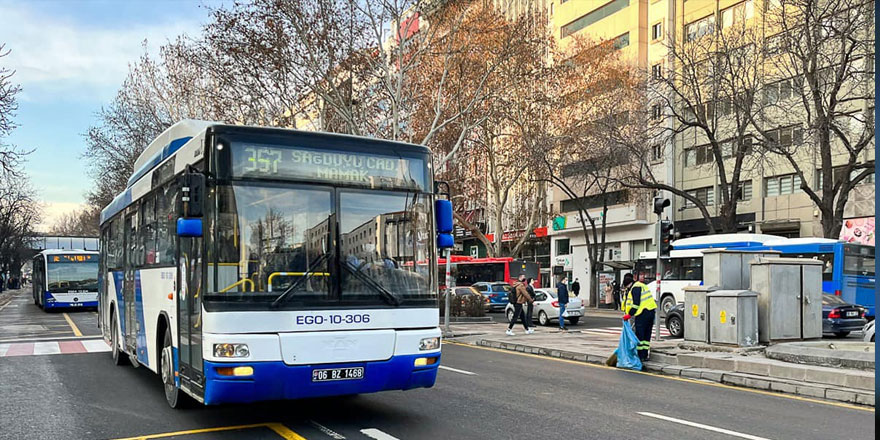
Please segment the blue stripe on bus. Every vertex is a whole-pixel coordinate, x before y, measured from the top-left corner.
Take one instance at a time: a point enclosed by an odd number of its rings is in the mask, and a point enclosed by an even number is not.
[[[131,187],[135,182],[155,167],[173,154],[189,141],[193,137],[182,137],[172,141],[155,154],[137,171],[130,177],[127,183],[127,187]]]
[[[144,309],[141,284],[141,274],[139,270],[135,272],[135,299],[135,313],[138,324],[136,339],[136,346],[137,358],[140,363],[149,367],[149,354],[147,348],[147,340],[145,330],[146,330],[144,314]]]
[[[729,248],[733,249],[761,247],[765,246],[764,243],[751,241],[743,241],[741,242],[729,242],[705,244],[682,245],[674,246],[674,250],[688,250],[697,249],[720,248]]]
[[[100,217],[100,224],[104,223],[126,207],[131,204],[132,197],[130,188],[128,188],[120,194],[106,207],[102,211]]]
[[[204,362],[206,382],[204,401],[206,405],[230,403],[247,403],[270,400],[282,400],[328,396],[370,393],[388,390],[407,390],[417,388],[430,388],[435,384],[439,363],[440,352],[427,354],[395,356],[386,361],[365,362],[295,366],[287,365],[283,362],[220,363],[208,361]],[[312,370],[330,368],[348,368],[351,367],[364,367],[364,379],[321,382],[312,382]],[[253,375],[249,377],[218,376],[216,367],[253,366]],[[438,362],[424,367],[414,367],[414,359],[428,356],[438,356]]]

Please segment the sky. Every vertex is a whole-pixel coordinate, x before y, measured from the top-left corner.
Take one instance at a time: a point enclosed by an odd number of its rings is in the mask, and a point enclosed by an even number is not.
[[[19,106],[15,120],[20,126],[4,141],[34,152],[28,156],[25,168],[44,206],[44,219],[40,229],[46,229],[60,215],[82,206],[92,181],[87,174],[87,161],[82,156],[86,148],[84,134],[97,120],[95,113],[111,101],[126,75],[129,63],[136,61],[142,53],[145,39],[148,52],[155,54],[161,44],[181,34],[197,36],[209,13],[207,7],[221,5],[218,0],[0,0],[0,42],[12,53],[0,59],[0,65],[15,71],[12,81],[21,85],[23,91],[16,96]]]

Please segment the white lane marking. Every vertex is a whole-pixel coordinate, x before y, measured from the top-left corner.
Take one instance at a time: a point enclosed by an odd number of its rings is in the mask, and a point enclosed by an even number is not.
[[[56,342],[38,342],[34,344],[34,349],[33,354],[36,355],[61,354],[61,350],[59,344]]]
[[[477,375],[477,373],[475,373],[468,371],[458,369],[449,367],[448,366],[440,365],[439,368],[442,369],[462,374],[469,375]]]
[[[314,421],[310,421],[311,425],[319,430],[326,435],[336,440],[345,440],[346,437],[320,424]]]
[[[32,342],[41,341],[50,341],[73,340],[87,341],[88,340],[101,340],[101,336],[78,337],[76,336],[57,336],[55,337],[27,337],[11,339],[0,339],[0,343]],[[60,333],[69,333],[67,330]]]
[[[11,344],[0,344],[0,357],[6,356],[5,355]]]
[[[638,412],[638,414],[649,417],[655,418],[685,425],[706,430],[746,439],[753,440],[770,440],[764,437],[760,437],[716,427],[674,418],[648,412]]]
[[[108,352],[112,350],[107,343],[102,339],[96,340],[86,340],[80,341],[89,353],[102,352]]]
[[[400,440],[395,437],[388,434],[378,429],[374,428],[370,428],[366,429],[362,429],[360,432],[365,435],[376,440]]]

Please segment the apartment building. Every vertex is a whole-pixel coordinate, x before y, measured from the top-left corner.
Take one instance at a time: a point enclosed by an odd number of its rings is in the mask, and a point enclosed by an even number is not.
[[[682,69],[669,54],[667,48],[675,42],[703,37],[740,21],[759,27],[763,35],[772,40],[773,30],[764,22],[765,10],[779,4],[773,0],[555,0],[550,6],[552,24],[560,45],[569,44],[571,36],[581,33],[596,39],[613,40],[623,55],[651,75],[663,75],[673,69]],[[756,155],[745,162],[736,219],[738,231],[775,234],[791,237],[822,236],[819,213],[811,199],[799,189],[800,179],[785,159],[768,154]],[[654,175],[677,188],[684,189],[706,204],[715,224],[720,225],[720,202],[718,169],[706,149],[706,138],[692,128],[652,146]],[[607,283],[630,270],[641,251],[654,250],[655,217],[650,208],[651,193],[636,193],[631,190],[620,190],[607,199],[614,201],[607,213],[605,263],[598,274],[600,293]],[[587,248],[577,210],[560,190],[553,192],[551,211],[558,213],[550,228],[553,272],[580,278],[581,284],[593,279],[587,260]],[[677,232],[683,237],[703,235],[710,231],[699,209],[682,198],[663,194],[673,202],[664,217],[675,220]],[[852,190],[844,218],[860,219],[875,216],[873,175]],[[805,147],[798,163],[809,163],[805,176],[813,187],[821,187],[817,154]],[[806,142],[802,131],[793,124],[769,128],[780,142]],[[598,218],[600,196],[594,195],[583,200],[594,217]],[[873,114],[873,101],[853,103],[853,110]],[[790,94],[791,78],[779,82],[777,93]],[[874,157],[873,145],[863,154],[865,162]],[[845,155],[834,152],[834,165],[843,163]],[[865,57],[865,66],[874,61],[872,53]],[[774,88],[762,87],[761,99]],[[601,298],[590,298],[592,305],[601,302]],[[874,88],[873,82],[864,86]]]

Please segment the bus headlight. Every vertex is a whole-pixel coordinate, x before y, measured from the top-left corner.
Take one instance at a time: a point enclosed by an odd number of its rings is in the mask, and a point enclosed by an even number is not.
[[[222,343],[218,344],[214,344],[214,357],[237,358],[244,358],[249,356],[249,350],[247,344],[237,344]]]
[[[440,346],[440,337],[434,337],[432,338],[425,338],[420,340],[419,347],[419,351],[433,350],[437,350]]]

